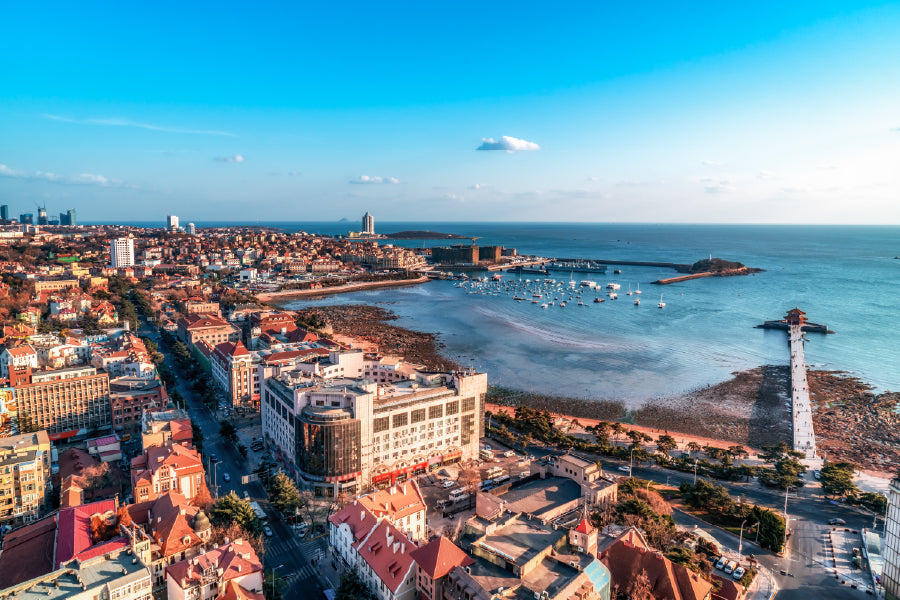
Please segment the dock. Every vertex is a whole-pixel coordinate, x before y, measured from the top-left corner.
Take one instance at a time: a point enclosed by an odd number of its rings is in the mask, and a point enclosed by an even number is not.
[[[804,453],[806,460],[816,459],[816,443],[807,376],[807,367],[804,354],[804,348],[803,327],[806,323],[805,313],[797,307],[787,312],[785,319],[789,327],[789,343],[791,355],[790,364],[792,413],[793,450]]]

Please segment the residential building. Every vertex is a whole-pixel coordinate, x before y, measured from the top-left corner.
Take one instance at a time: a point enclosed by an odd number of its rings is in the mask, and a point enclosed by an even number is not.
[[[112,462],[117,463],[122,460],[121,442],[115,434],[86,440],[88,454],[101,462]]]
[[[127,509],[131,522],[128,526],[120,524],[120,530],[130,541],[131,546],[142,562],[149,567],[153,578],[153,589],[154,597],[160,599],[166,597],[165,568],[175,563],[196,556],[203,552],[203,545],[209,542],[212,531],[210,520],[200,508],[189,503],[187,499],[177,492],[170,491],[161,495],[158,499],[129,505]]]
[[[196,227],[194,223],[193,222],[189,222],[186,227],[186,232],[190,235],[195,235],[196,233]]]
[[[387,519],[410,540],[415,542],[424,541],[427,537],[426,512],[427,508],[424,499],[415,479],[376,491],[356,498],[354,502],[329,518],[332,525],[338,526],[357,512],[359,506],[364,508],[376,519]]]
[[[133,236],[119,238],[113,238],[110,242],[110,263],[113,268],[133,267],[135,263],[134,242]]]
[[[471,372],[439,373],[417,370],[414,379],[384,385],[360,378],[337,377],[332,379],[310,378],[303,372],[280,371],[279,375],[265,378],[261,405],[263,434],[275,448],[286,469],[320,495],[333,496],[343,493],[358,493],[371,486],[381,487],[391,485],[443,464],[478,457],[479,441],[483,434],[484,404],[487,382],[486,374]]]
[[[185,299],[180,305],[182,312],[187,315],[204,314],[214,315],[218,317],[221,317],[220,307],[218,302],[206,301],[202,299]]]
[[[216,316],[207,314],[193,314],[179,319],[177,324],[179,338],[189,346],[196,345],[199,341],[204,340],[214,347],[219,344],[225,342],[235,343],[240,341],[241,333],[238,328]]]
[[[53,571],[0,591],[1,597],[14,597],[18,600],[84,600],[97,598],[120,600],[152,600],[150,571],[125,548],[110,549],[105,552],[100,552],[82,559],[72,559]]]
[[[142,450],[144,451],[153,446],[164,446],[169,442],[183,444],[192,444],[192,427],[190,417],[186,411],[177,409],[163,411],[144,411],[142,415]]]
[[[424,546],[413,551],[411,556],[417,565],[416,586],[420,600],[439,600],[444,598],[443,589],[449,574],[452,570],[458,567],[465,569],[474,563],[474,560],[444,536],[437,536]]]
[[[247,540],[238,539],[194,557],[183,560],[166,568],[167,600],[209,600],[229,597],[256,600],[263,600],[263,568],[260,560]]]
[[[51,477],[51,445],[46,430],[9,437],[0,438],[0,524],[21,524],[37,519],[42,513],[52,488]]]
[[[9,219],[9,206],[4,204],[5,205],[0,205],[0,220],[4,221],[8,221]]]
[[[131,464],[131,479],[135,502],[143,502],[155,499],[169,491],[176,491],[192,502],[204,486],[203,478],[205,473],[199,452],[189,445],[169,442],[162,446],[152,446],[146,449],[143,454],[132,459]]]
[[[132,376],[123,376],[110,381],[110,398],[111,420],[114,431],[130,434],[137,433],[142,430],[142,418],[146,411],[157,411],[165,408],[168,403],[168,395],[162,383],[157,379],[148,379]]]
[[[890,482],[883,540],[883,568],[882,581],[885,591],[885,597],[889,600],[900,600],[900,476]]]
[[[78,279],[73,279],[63,278],[61,279],[45,279],[35,280],[35,293],[39,295],[44,293],[71,289],[80,289],[80,283]]]
[[[10,368],[27,368],[36,369],[38,366],[38,354],[32,346],[28,345],[23,345],[12,348],[4,348],[0,355],[0,378],[9,378],[10,374]]]
[[[609,477],[605,476],[599,463],[581,458],[569,453],[563,455],[546,457],[540,461],[532,461],[530,468],[531,474],[538,474],[541,478],[554,477],[561,477],[570,479],[581,486],[581,496],[593,505],[604,504],[615,504],[617,500],[617,485],[615,477]]]
[[[177,231],[179,227],[179,217],[175,215],[167,215],[166,222],[166,228],[170,231]]]
[[[361,233],[368,235],[375,235],[375,222],[374,217],[367,211],[362,218],[362,226]]]
[[[15,388],[20,420],[25,412],[35,427],[47,430],[51,440],[71,437],[111,429],[109,382],[108,374],[91,367],[75,367],[58,370],[23,374],[22,380]]]
[[[216,345],[210,357],[210,363],[212,376],[218,387],[224,391],[229,402],[235,407],[257,408],[259,401],[259,390],[257,386],[254,395],[254,372],[251,355],[240,341],[235,342],[224,342]]]

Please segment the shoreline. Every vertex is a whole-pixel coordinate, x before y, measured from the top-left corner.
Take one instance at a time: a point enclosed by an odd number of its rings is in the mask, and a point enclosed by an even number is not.
[[[416,279],[353,283],[335,287],[300,290],[288,290],[262,293],[255,296],[261,302],[269,302],[284,299],[326,296],[361,291],[374,288],[397,287],[416,285],[429,281],[429,277],[423,276]]]

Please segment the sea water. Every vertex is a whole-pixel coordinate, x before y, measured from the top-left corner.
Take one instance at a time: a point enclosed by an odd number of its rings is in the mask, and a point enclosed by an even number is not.
[[[767,364],[788,364],[789,352],[785,332],[753,328],[766,320],[780,319],[793,306],[805,311],[810,321],[826,324],[836,335],[807,334],[806,358],[814,368],[847,371],[880,389],[900,390],[900,309],[900,227],[886,226],[462,223],[377,223],[377,231],[430,230],[481,238],[476,243],[514,248],[521,254],[615,260],[691,263],[711,255],[766,270],[750,276],[704,278],[660,287],[650,282],[679,274],[669,268],[610,266],[605,274],[551,273],[557,281],[589,279],[620,284],[619,300],[593,303],[593,294],[583,293],[584,307],[574,303],[542,309],[529,301],[517,302],[509,296],[471,295],[451,281],[434,281],[419,286],[384,289],[284,303],[290,309],[341,303],[383,304],[399,316],[396,325],[439,334],[448,359],[486,371],[492,383],[543,393],[634,401],[684,392],[728,379],[733,372]],[[327,234],[346,233],[356,223],[259,223],[285,229]],[[413,240],[395,243],[413,247],[445,245],[458,242]],[[642,291],[640,307],[626,293],[629,285]],[[656,308],[662,293],[666,308]],[[520,277],[508,272],[503,280]]]

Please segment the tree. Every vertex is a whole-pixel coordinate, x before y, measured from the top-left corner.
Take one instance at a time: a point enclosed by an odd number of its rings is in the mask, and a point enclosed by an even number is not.
[[[32,433],[39,430],[39,426],[34,423],[29,412],[26,409],[18,412],[17,420],[19,433]]]
[[[470,494],[474,495],[479,489],[481,482],[481,476],[476,461],[469,459],[460,464],[460,468],[458,480],[465,490]]]
[[[855,464],[848,462],[840,462],[830,463],[824,465],[820,471],[821,482],[823,491],[833,497],[842,496],[852,497],[858,493],[858,489],[853,482],[853,477],[858,468]]]
[[[698,452],[702,449],[701,445],[695,441],[691,441],[686,444],[687,451],[692,455]]]
[[[677,441],[670,435],[666,434],[658,437],[656,444],[658,451],[667,454],[677,447]]]
[[[243,444],[238,444],[237,447],[238,452],[245,461],[247,457],[247,447]]]
[[[129,512],[125,504],[119,506],[116,513],[117,524],[122,525],[127,527],[132,524],[132,520]]]
[[[234,443],[237,441],[237,435],[236,430],[233,424],[228,421],[224,421],[221,425],[220,430],[220,436],[227,441]]]
[[[339,585],[335,595],[335,600],[369,600],[373,597],[367,588],[360,578],[355,569],[347,569],[342,573]]]
[[[226,525],[233,522],[237,524],[244,529],[258,536],[261,529],[261,525],[251,506],[249,501],[240,498],[232,491],[227,495],[220,498],[212,507],[210,517],[213,524],[218,525]]]
[[[644,438],[644,434],[636,430],[629,430],[626,434],[627,437],[631,439],[633,448],[637,448]]]
[[[301,497],[299,491],[292,480],[282,472],[278,472],[270,481],[269,488],[270,502],[276,509],[284,515],[294,515],[302,504]]]
[[[632,580],[628,586],[626,593],[627,600],[653,600],[650,582],[648,575],[645,569],[642,569],[641,573]]]
[[[212,505],[213,501],[205,481],[201,480],[201,485],[191,504],[207,511],[211,504]]]
[[[198,451],[202,453],[204,437],[200,428],[193,420],[191,420],[192,434],[192,442],[194,446]]]
[[[247,530],[235,522],[218,525],[213,525],[211,529],[210,540],[212,544],[224,545],[226,539],[233,541],[237,539],[242,539],[248,541],[259,558],[262,559],[265,552],[265,546],[261,535]]]

